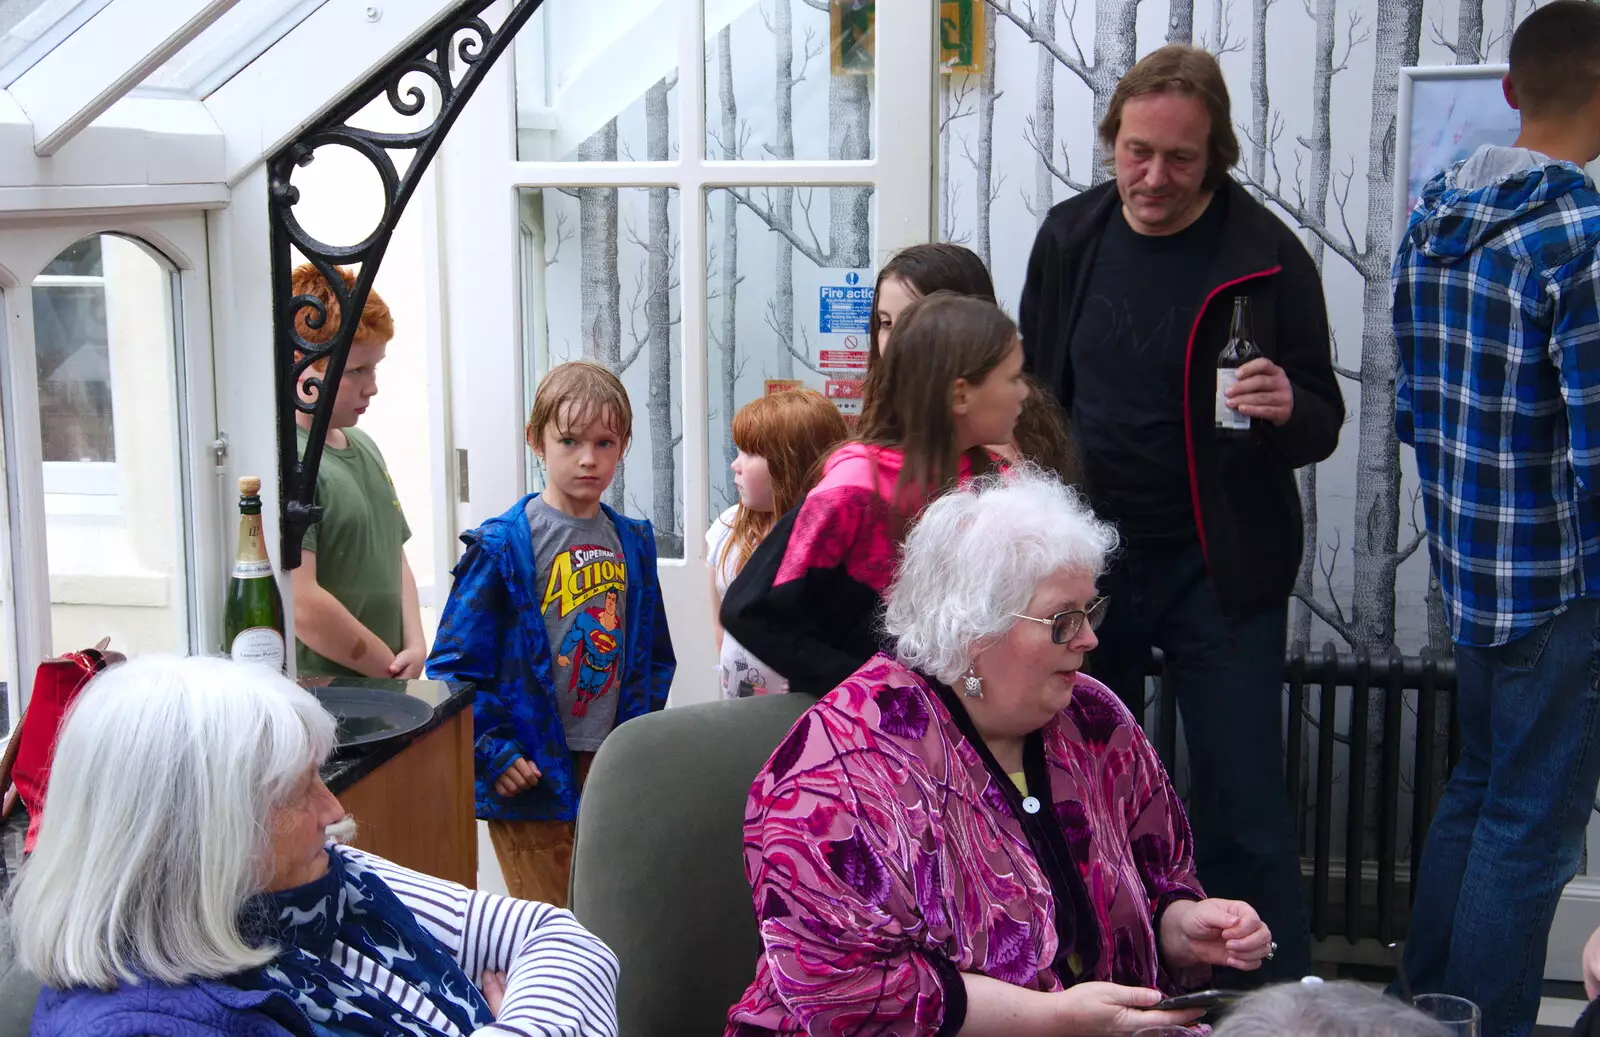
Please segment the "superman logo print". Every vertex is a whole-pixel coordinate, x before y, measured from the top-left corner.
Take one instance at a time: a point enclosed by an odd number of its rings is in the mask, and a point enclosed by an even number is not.
[[[589,704],[614,687],[624,645],[623,612],[627,573],[625,561],[614,549],[598,545],[579,545],[561,552],[554,560],[542,599],[541,610],[552,629],[566,628],[556,648],[557,665],[570,672],[571,714],[576,717],[587,715]]]

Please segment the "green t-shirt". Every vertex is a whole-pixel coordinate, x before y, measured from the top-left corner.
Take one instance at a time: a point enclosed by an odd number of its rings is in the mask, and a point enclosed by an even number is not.
[[[344,430],[349,445],[338,450],[325,446],[313,502],[324,510],[321,522],[312,525],[303,537],[303,550],[316,553],[317,582],[351,612],[353,616],[394,651],[401,649],[404,635],[401,578],[402,546],[411,534],[379,448],[367,434],[353,427]],[[357,676],[356,672],[326,658],[296,640],[298,672],[303,675]],[[308,440],[308,431],[299,427],[297,441],[302,453]]]

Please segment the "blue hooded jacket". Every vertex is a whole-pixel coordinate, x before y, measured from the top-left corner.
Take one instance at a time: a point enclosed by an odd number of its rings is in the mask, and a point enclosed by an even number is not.
[[[526,496],[501,515],[461,537],[467,548],[453,572],[454,582],[426,669],[430,678],[473,682],[477,688],[474,706],[477,817],[489,820],[576,820],[578,794],[551,671],[552,653],[536,587],[538,567],[525,508],[536,495]],[[676,665],[657,573],[657,551],[650,521],[625,518],[602,504],[602,510],[617,530],[628,572],[625,643],[620,666],[616,725],[665,706]],[[508,799],[497,795],[492,786],[519,755],[535,763],[542,775],[537,785]]]
[[[1523,149],[1489,146],[1428,182],[1412,215],[1395,261],[1393,314],[1400,364],[1396,384],[1396,432],[1415,449],[1434,569],[1441,582],[1451,634],[1459,644],[1493,647],[1520,637],[1576,599],[1600,595],[1600,241],[1600,192],[1582,168]]]

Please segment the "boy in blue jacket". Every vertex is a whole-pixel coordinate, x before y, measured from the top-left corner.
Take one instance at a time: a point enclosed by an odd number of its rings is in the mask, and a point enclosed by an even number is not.
[[[462,538],[466,545],[426,670],[432,678],[476,683],[475,720],[476,814],[485,821],[511,896],[566,907],[577,802],[595,751],[616,724],[665,706],[676,665],[657,574],[654,534],[650,521],[624,518],[600,502],[631,439],[632,410],[625,388],[610,370],[588,361],[558,365],[541,381],[526,430],[527,441],[545,465],[547,486]]]

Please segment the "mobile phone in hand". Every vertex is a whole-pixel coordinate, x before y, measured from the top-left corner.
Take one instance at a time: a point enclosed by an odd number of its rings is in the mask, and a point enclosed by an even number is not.
[[[1244,992],[1213,989],[1168,997],[1151,1008],[1158,1011],[1198,1009],[1210,1010],[1230,1004],[1244,996]]]

